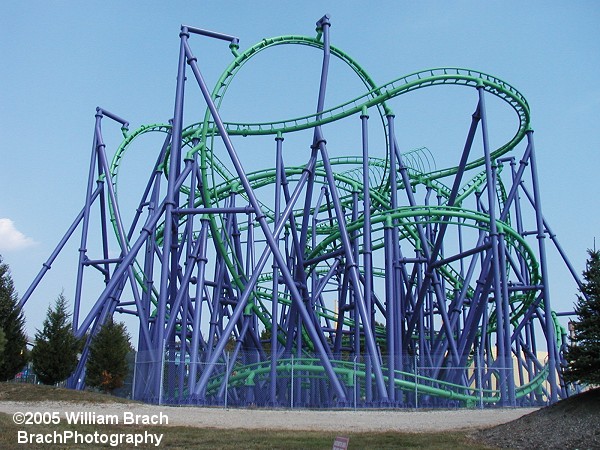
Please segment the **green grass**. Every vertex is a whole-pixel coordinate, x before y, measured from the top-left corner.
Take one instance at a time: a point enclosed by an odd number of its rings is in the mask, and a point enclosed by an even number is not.
[[[63,418],[58,425],[14,425],[11,415],[0,413],[0,449],[29,448],[41,449],[86,448],[115,448],[90,445],[65,446],[51,444],[17,445],[17,432],[22,429],[32,433],[51,433],[65,430],[78,431],[82,433],[92,433],[96,431],[107,434],[116,433],[142,433],[147,432],[164,435],[159,449],[327,449],[331,449],[336,436],[342,433],[309,431],[287,431],[201,428],[176,426],[81,425],[69,425]],[[349,449],[490,449],[468,437],[468,432],[458,432],[420,433],[369,432],[365,433],[343,433],[349,437]],[[21,401],[25,402],[56,401],[79,403],[100,402],[126,402],[126,400],[97,393],[83,392],[51,387],[6,383],[0,383],[0,401]],[[139,446],[136,448],[157,448],[153,446]],[[132,446],[120,446],[117,448],[135,448]]]
[[[38,402],[41,401],[55,401],[81,403],[109,403],[113,402],[122,403],[140,403],[129,400],[97,392],[85,391],[80,391],[52,386],[38,385],[23,383],[0,382],[0,401]]]
[[[53,449],[62,448],[104,448],[92,445],[60,446],[51,444],[17,445],[17,430],[25,430],[31,433],[52,433],[56,431],[69,430],[90,433],[97,431],[108,434],[113,433],[143,433],[147,431],[157,434],[165,434],[159,447],[163,449],[331,449],[336,434],[331,432],[285,431],[234,429],[195,428],[191,427],[102,425],[68,425],[63,421],[58,425],[38,425],[18,426],[14,424],[11,415],[0,413],[0,449],[19,448]],[[464,433],[459,432],[447,433],[386,433],[347,433],[349,440],[349,449],[483,449],[490,448],[473,441]],[[152,445],[136,447],[138,448],[157,448]],[[135,448],[132,446],[119,446],[119,448]]]

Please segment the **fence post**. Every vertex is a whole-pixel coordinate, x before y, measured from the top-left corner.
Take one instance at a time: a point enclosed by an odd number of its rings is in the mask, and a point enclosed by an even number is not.
[[[293,409],[294,405],[294,357],[292,353],[291,358],[291,382],[290,395],[290,399],[291,403],[290,404],[290,408]]]
[[[482,361],[481,360],[481,355],[478,351],[477,354],[478,358],[477,371],[478,371],[477,375],[478,379],[479,397],[480,409],[483,409],[483,389],[482,382],[481,365]]]
[[[357,408],[357,377],[356,373],[357,367],[356,355],[354,355],[353,374],[354,394],[354,408],[355,412]]]
[[[414,374],[415,394],[415,409],[418,409],[418,378],[417,355],[415,350],[414,355]]]
[[[226,352],[225,355],[225,385],[225,394],[224,405],[224,409],[227,409],[228,403],[228,397],[229,369],[229,360],[230,356],[229,352]]]
[[[165,359],[165,342],[167,341],[163,341],[162,345],[161,360],[160,382],[159,393],[159,405],[162,405],[163,394],[164,384]]]

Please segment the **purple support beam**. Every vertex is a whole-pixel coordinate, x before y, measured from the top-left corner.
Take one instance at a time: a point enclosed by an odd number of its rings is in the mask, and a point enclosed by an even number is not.
[[[535,157],[535,152],[533,140],[533,130],[528,130],[527,135],[528,143],[531,148],[531,155],[530,160],[534,201],[534,206],[536,215],[537,235],[539,249],[542,280],[543,286],[545,330],[548,352],[548,361],[549,369],[548,382],[550,386],[550,402],[553,403],[557,401],[558,397],[558,387],[556,373],[557,366],[556,346],[556,340],[550,302],[550,294],[548,284],[548,272],[546,263],[545,234],[538,180],[537,165]]]
[[[130,133],[125,119],[98,108],[84,207],[21,301],[23,306],[75,231],[81,225],[74,311],[75,334],[91,338],[114,312],[137,315],[139,322],[134,397],[147,401],[178,404],[347,405],[350,398],[358,406],[405,405],[452,406],[470,404],[530,405],[566,396],[558,369],[563,341],[554,336],[555,316],[550,307],[545,245],[547,233],[563,258],[567,260],[542,214],[528,105],[516,90],[491,76],[460,69],[431,70],[378,87],[358,64],[330,44],[330,19],[326,14],[317,23],[317,38],[290,36],[264,40],[243,53],[235,36],[182,25],[173,117],[169,124],[143,126]],[[254,55],[275,45],[306,45],[323,53],[315,115],[271,124],[224,123],[218,109],[232,79]],[[398,143],[391,103],[394,97],[437,84],[456,84],[477,92],[478,100],[457,166],[437,171],[428,149],[404,150]],[[116,196],[117,173],[128,146],[140,135],[155,132],[167,134],[136,210],[128,217]],[[210,93],[189,45],[190,34],[226,41],[235,58]],[[325,100],[331,85],[329,68],[332,57],[350,66],[369,90],[364,97],[326,111]],[[513,140],[497,151],[490,147],[485,95],[497,95],[518,113],[519,128]],[[268,133],[275,139],[275,168],[248,172],[239,157],[248,142]],[[330,121],[354,121],[360,116],[361,138],[357,155],[333,157],[338,135],[328,132]],[[186,72],[191,70],[207,106],[203,123],[184,125]],[[374,106],[381,117],[387,150],[384,160],[370,155],[369,112]],[[109,166],[109,152],[102,135],[103,116],[119,122],[124,138]],[[309,151],[305,167],[285,167],[282,141],[294,152],[292,134],[306,137],[304,152]],[[106,281],[102,291],[89,306],[82,299],[89,268],[95,268]],[[68,385],[83,388],[90,340]],[[536,327],[543,330],[550,356],[547,367],[537,355]],[[473,158],[474,137],[481,130],[483,154]],[[534,208],[535,226],[527,230],[527,208]],[[550,370],[548,394],[538,376]],[[517,168],[514,151],[527,144]],[[91,218],[100,217],[100,230],[93,231]],[[524,171],[531,164],[531,181]],[[521,203],[524,194],[532,205]]]

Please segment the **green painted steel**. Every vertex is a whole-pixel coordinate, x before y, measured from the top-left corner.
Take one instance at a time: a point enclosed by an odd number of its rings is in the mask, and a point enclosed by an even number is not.
[[[367,89],[363,95],[319,113],[279,121],[256,123],[225,122],[226,131],[232,136],[251,136],[268,135],[284,137],[289,134],[323,125],[374,110],[384,123],[385,114],[393,114],[386,102],[393,98],[438,85],[475,89],[482,88],[511,107],[518,119],[518,124],[511,139],[492,151],[491,157],[495,159],[507,153],[520,143],[531,128],[529,107],[524,97],[511,85],[493,76],[474,70],[458,68],[437,68],[412,73],[378,86],[365,70],[347,54],[332,45],[331,53],[350,67]],[[483,230],[490,226],[489,216],[480,212],[463,208],[462,202],[485,187],[486,173],[479,172],[463,184],[453,206],[401,207],[390,211],[389,199],[389,165],[386,159],[370,158],[369,163],[378,188],[370,188],[374,208],[371,219],[374,234],[390,226],[397,227],[400,237],[416,248],[421,245],[417,230],[417,225],[448,225]],[[196,206],[212,207],[220,205],[232,192],[242,192],[239,182],[212,151],[217,131],[207,110],[203,121],[191,125],[183,130],[183,146],[187,160],[198,157],[202,175],[201,190],[193,193]],[[396,370],[395,384],[400,389],[469,402],[497,403],[500,394],[498,390],[471,391],[463,386]],[[256,55],[273,47],[285,45],[300,45],[322,50],[323,44],[319,39],[300,36],[283,36],[264,40],[240,53],[236,47],[231,50],[235,58],[220,77],[211,95],[215,103],[219,107],[236,75]],[[428,162],[427,149],[413,151],[413,163],[409,169],[411,184],[431,189],[441,198],[448,200],[451,190],[439,180],[457,173],[458,167],[433,168],[421,159],[420,151]],[[233,256],[231,238],[223,235],[224,219],[218,213],[205,216],[209,219],[211,238],[224,258],[233,284],[243,289],[241,263]],[[364,192],[363,180],[351,169],[363,163],[359,156],[331,159],[332,166],[352,168],[334,174],[343,205],[351,209],[353,192]],[[529,279],[533,284],[540,281],[539,265],[534,252],[524,238],[511,226],[510,217],[505,221],[496,221],[496,226],[511,248],[526,261]],[[149,133],[171,133],[171,125],[158,123],[127,131],[111,162],[111,174],[117,193],[120,165],[134,141]],[[266,304],[272,297],[271,276],[263,275],[248,307],[254,312],[267,329],[273,322]],[[251,385],[270,372],[270,362],[265,362],[236,368],[236,374],[230,377],[230,386]],[[309,260],[334,251],[334,244],[340,237],[338,228],[322,223],[315,230],[322,238],[317,246],[306,253]],[[516,324],[535,299],[535,291],[511,297],[512,309],[511,321]],[[339,376],[366,378],[365,366],[334,359],[334,370]],[[253,189],[270,186],[275,182],[275,169],[267,169],[247,174]],[[441,268],[448,293],[462,290],[465,280],[450,265]],[[539,389],[545,381],[548,368],[544,367],[535,378],[517,388],[517,399]],[[294,361],[294,368],[321,376],[324,370],[317,359],[301,358]],[[347,231],[361,237],[364,221],[360,219],[347,224]],[[303,173],[304,167],[285,167],[285,175],[292,182]],[[315,314],[333,322],[337,320],[336,313],[320,307]],[[282,359],[277,362],[277,372],[286,373],[291,370],[291,359]],[[315,182],[325,184],[325,169],[319,163],[315,170]],[[484,158],[480,158],[466,164],[465,170],[477,169],[484,164]],[[275,222],[275,213],[269,205],[261,205],[270,223]],[[221,386],[222,379],[217,376],[209,384],[208,391],[214,391]],[[138,263],[136,275],[139,284],[144,287],[143,271]],[[492,315],[486,333],[495,333],[496,323]],[[563,331],[554,317],[558,346]],[[158,168],[168,177],[168,158]],[[277,300],[282,304],[292,303],[286,295],[280,295]],[[373,242],[373,249],[381,249],[384,242],[380,239]],[[111,204],[110,213],[116,228],[115,210]],[[355,323],[346,317],[343,322],[351,327]],[[375,269],[375,275],[383,276],[383,269]],[[182,194],[191,195],[189,188],[182,188]],[[302,215],[302,210],[292,213],[299,219]],[[161,239],[162,228],[158,227],[157,240]],[[308,274],[317,269],[315,265],[307,269]],[[507,196],[500,185],[501,199]]]

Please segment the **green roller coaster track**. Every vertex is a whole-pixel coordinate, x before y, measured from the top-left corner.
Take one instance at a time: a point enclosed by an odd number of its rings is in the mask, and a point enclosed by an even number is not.
[[[472,89],[479,88],[507,103],[518,116],[518,126],[512,137],[505,143],[491,152],[492,159],[496,159],[510,151],[522,141],[530,127],[530,111],[526,100],[514,87],[496,77],[474,70],[458,68],[437,68],[412,73],[378,86],[364,69],[348,55],[332,45],[331,53],[352,69],[368,90],[363,95],[321,112],[279,121],[256,123],[225,122],[227,133],[232,136],[285,135],[323,125],[376,109],[383,124],[387,115],[394,114],[386,102],[391,99],[420,89],[443,85],[461,86]],[[486,182],[486,171],[478,173],[464,183],[452,206],[445,205],[390,208],[387,192],[390,188],[389,160],[370,157],[369,165],[373,182],[370,192],[374,210],[370,220],[375,236],[385,227],[398,227],[400,240],[407,240],[415,249],[421,246],[417,225],[458,225],[478,230],[490,229],[490,219],[487,214],[463,208],[462,203],[474,193],[482,190]],[[190,125],[182,131],[182,144],[187,150],[186,159],[193,160],[198,157],[202,176],[200,191],[191,192],[189,188],[182,188],[182,194],[194,197],[195,206],[211,207],[219,205],[233,192],[243,193],[238,179],[230,172],[213,151],[217,131],[208,109],[203,121]],[[468,402],[497,403],[500,394],[498,389],[478,390],[436,379],[397,370],[394,384],[400,389]],[[301,36],[282,36],[263,40],[241,53],[233,46],[234,59],[221,75],[212,92],[212,98],[219,107],[234,78],[246,63],[259,53],[275,46],[298,45],[324,49],[321,39]],[[451,190],[439,180],[457,173],[459,167],[431,168],[426,149],[417,149],[409,173],[413,189],[419,185],[432,190],[447,201]],[[363,162],[359,156],[331,159],[331,165],[352,168],[335,174],[335,180],[340,191],[342,204],[351,208],[354,192],[361,196],[365,187],[357,167]],[[231,238],[221,233],[224,218],[216,214],[204,216],[209,220],[211,238],[224,260],[234,284],[243,290],[245,281],[242,276],[241,263],[233,256]],[[539,266],[534,252],[524,238],[511,225],[509,217],[504,221],[496,220],[496,227],[508,245],[526,261],[529,279],[534,283],[540,282]],[[109,170],[117,192],[121,162],[135,140],[149,133],[171,134],[171,124],[159,123],[142,126],[132,131],[123,128],[124,138],[115,153]],[[262,275],[249,307],[268,329],[273,322],[265,303],[272,300],[274,292],[267,286],[273,282],[270,275]],[[340,239],[340,229],[323,222],[315,230],[321,238],[316,247],[307,249],[307,261],[333,252]],[[262,362],[244,366],[237,366],[229,381],[231,387],[254,385],[270,372],[270,362]],[[283,374],[295,370],[321,377],[324,369],[317,359],[305,357],[294,360],[280,359],[277,363],[277,371]],[[333,359],[335,373],[347,378],[349,387],[354,384],[354,377],[362,379],[368,376],[364,365]],[[515,325],[535,300],[535,291],[510,297],[513,308],[510,320]],[[464,280],[455,269],[448,265],[440,268],[449,295],[464,288]],[[546,378],[549,367],[545,366],[536,376],[516,389],[516,397],[520,398],[540,389]],[[247,173],[253,189],[273,185],[276,175],[275,168]],[[361,217],[347,224],[347,231],[361,237],[365,220]],[[285,175],[292,182],[303,173],[304,167],[285,167]],[[338,320],[336,313],[326,308],[318,308],[315,312],[318,317],[333,321]],[[223,381],[220,373],[212,378],[208,386],[208,393],[218,390]],[[483,156],[468,163],[464,170],[477,169],[485,163]],[[269,222],[275,223],[275,212],[267,205],[261,204]],[[168,152],[157,168],[168,178]],[[315,180],[325,180],[325,169],[318,163],[314,173]],[[564,331],[554,316],[558,346]],[[496,321],[492,313],[486,333],[495,333]],[[291,305],[290,296],[280,293],[277,300],[284,305]],[[138,263],[136,276],[141,286],[145,288],[143,273]],[[110,212],[115,231],[117,208],[111,203]],[[498,187],[500,203],[507,197],[500,180]],[[383,248],[383,242],[380,237],[373,242],[373,250]],[[307,274],[318,269],[316,264],[306,268]],[[383,270],[375,268],[374,276],[383,276]],[[355,325],[351,319],[343,318],[347,326]],[[300,218],[303,211],[293,211],[294,217]],[[468,298],[473,288],[466,286]],[[399,178],[399,189],[404,186]],[[156,239],[162,239],[160,230]],[[421,155],[428,161],[422,162]]]

